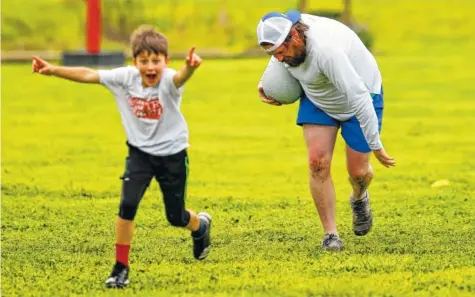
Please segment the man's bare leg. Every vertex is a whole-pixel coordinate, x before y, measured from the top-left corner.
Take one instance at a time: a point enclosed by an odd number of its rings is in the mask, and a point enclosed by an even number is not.
[[[369,162],[370,157],[370,153],[363,153],[353,150],[348,146],[346,147],[347,161],[347,168],[349,175],[349,181],[353,190],[350,196],[350,200],[353,211],[353,230],[356,236],[361,236],[366,235],[371,229],[373,220],[369,202],[369,194],[367,190],[373,178],[373,169]]]
[[[335,199],[335,191],[330,172],[333,152],[338,128],[333,126],[312,125],[307,124],[303,126],[303,130],[308,152],[309,172],[309,179],[310,191],[319,215],[325,234],[326,232],[322,246],[323,249],[334,250],[340,250],[344,247],[338,236],[336,222]]]

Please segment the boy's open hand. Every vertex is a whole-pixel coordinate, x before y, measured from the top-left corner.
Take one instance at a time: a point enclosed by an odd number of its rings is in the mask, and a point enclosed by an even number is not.
[[[45,75],[51,75],[53,66],[51,65],[47,62],[39,58],[40,57],[33,56],[32,59],[32,72],[35,73],[35,72],[38,73]]]
[[[186,58],[186,66],[194,70],[195,69],[199,67],[202,61],[201,57],[194,53],[195,49],[194,45],[190,50],[188,55]]]

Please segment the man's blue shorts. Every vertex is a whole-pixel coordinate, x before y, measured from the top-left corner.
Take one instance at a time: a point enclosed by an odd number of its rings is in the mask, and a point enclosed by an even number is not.
[[[372,152],[362,132],[359,122],[355,116],[345,121],[339,121],[331,117],[317,107],[305,95],[301,97],[297,120],[297,125],[312,124],[341,127],[341,134],[348,146],[354,150],[363,153]],[[383,95],[383,90],[381,90],[381,94],[375,94],[371,93],[373,100],[373,104],[378,120],[379,132],[381,132],[382,120],[384,104]]]

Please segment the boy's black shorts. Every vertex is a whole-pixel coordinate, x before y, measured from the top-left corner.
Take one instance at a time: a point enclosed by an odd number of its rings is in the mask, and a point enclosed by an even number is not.
[[[119,215],[125,219],[132,220],[136,213],[123,214],[128,209],[134,209],[136,210],[152,178],[155,177],[160,186],[162,192],[168,220],[174,225],[181,225],[187,223],[186,217],[188,213],[185,214],[185,202],[186,188],[188,173],[188,158],[186,149],[172,155],[166,156],[154,156],[144,152],[133,146],[127,143],[128,147],[128,155],[126,159],[126,166],[125,171],[121,178],[123,181],[122,186],[121,209]]]

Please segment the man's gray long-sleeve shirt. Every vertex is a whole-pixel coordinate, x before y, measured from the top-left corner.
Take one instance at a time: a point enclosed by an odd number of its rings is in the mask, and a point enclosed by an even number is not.
[[[358,37],[352,30],[340,22],[330,19],[306,14],[302,14],[301,22],[308,25],[309,29],[306,33],[307,39],[306,44],[307,58],[300,66],[287,68],[294,77],[299,80],[305,93],[311,102],[335,119],[343,122],[354,116],[358,119],[364,135],[371,149],[375,150],[383,148],[379,135],[377,117],[372,102],[371,93],[381,94],[382,78],[375,59]]]

